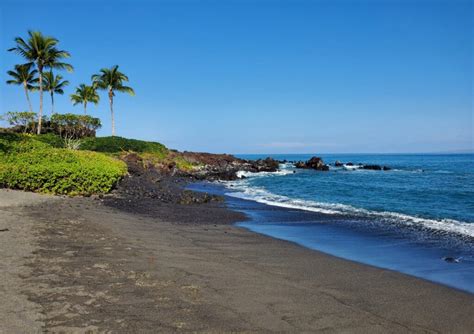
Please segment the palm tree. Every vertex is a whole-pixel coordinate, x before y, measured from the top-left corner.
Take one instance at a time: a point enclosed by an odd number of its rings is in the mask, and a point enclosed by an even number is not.
[[[69,81],[66,80],[62,81],[60,81],[64,78],[60,75],[54,75],[53,71],[51,70],[48,72],[43,73],[43,89],[47,91],[49,91],[51,98],[51,103],[52,109],[51,114],[54,114],[54,93],[62,95],[64,94],[64,92],[63,88],[68,85],[69,85]]]
[[[129,80],[127,76],[118,70],[119,65],[115,65],[109,69],[108,68],[104,68],[100,70],[100,74],[96,74],[92,76],[93,85],[103,90],[107,90],[109,99],[111,116],[112,130],[112,136],[115,136],[115,127],[113,105],[113,99],[115,95],[115,91],[128,93],[133,96],[135,94],[134,90],[130,87],[123,85],[123,82],[128,82]]]
[[[89,86],[84,84],[80,84],[76,89],[76,93],[71,95],[70,97],[73,104],[74,105],[79,104],[79,103],[83,104],[84,109],[84,113],[87,114],[87,103],[91,102],[95,104],[96,106],[99,102],[100,98],[98,94],[95,86]]]
[[[24,88],[26,97],[29,107],[30,112],[34,112],[32,106],[29,96],[29,91],[38,88],[34,84],[38,83],[38,79],[36,76],[38,70],[32,70],[32,63],[20,65],[15,65],[15,69],[7,72],[13,79],[5,81],[8,84],[22,85]]]
[[[69,52],[57,49],[58,40],[56,38],[45,36],[40,31],[28,31],[28,39],[25,41],[22,37],[17,37],[14,39],[16,46],[7,51],[12,51],[24,57],[28,61],[36,66],[39,76],[39,81],[40,103],[38,117],[38,124],[37,133],[40,134],[41,130],[43,110],[43,71],[45,68],[56,69],[65,69],[69,71],[73,71],[73,67],[69,64],[60,61],[63,59],[71,57],[70,56]]]

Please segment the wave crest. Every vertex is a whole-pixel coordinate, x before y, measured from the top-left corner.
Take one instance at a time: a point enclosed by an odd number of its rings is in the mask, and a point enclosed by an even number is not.
[[[332,215],[347,215],[359,217],[380,219],[403,224],[406,226],[416,226],[441,232],[454,233],[467,237],[474,238],[474,224],[467,223],[451,219],[443,219],[439,220],[419,217],[409,215],[395,212],[383,211],[374,211],[355,207],[348,205],[337,203],[327,203],[308,200],[296,199],[290,198],[286,196],[274,194],[262,188],[248,186],[245,181],[239,181],[235,182],[229,182],[225,184],[233,190],[225,195],[254,201],[272,206],[309,211],[314,212]]]

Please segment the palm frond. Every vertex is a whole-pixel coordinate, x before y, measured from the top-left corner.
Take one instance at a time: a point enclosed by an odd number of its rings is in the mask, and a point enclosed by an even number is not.
[[[115,89],[115,90],[120,92],[127,93],[132,96],[135,96],[135,92],[134,92],[133,88],[126,86],[120,86]]]
[[[36,76],[37,72],[36,70],[31,70],[32,66],[31,62],[26,64],[16,65],[15,64],[14,70],[10,70],[6,73],[14,79],[12,80],[8,80],[7,83],[10,84],[29,84],[33,83],[37,80]]]

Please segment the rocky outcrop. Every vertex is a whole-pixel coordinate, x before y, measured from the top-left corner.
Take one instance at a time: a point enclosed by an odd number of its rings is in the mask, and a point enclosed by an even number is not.
[[[370,165],[370,164],[368,165],[362,165],[362,169],[371,170],[376,170],[380,171],[382,170],[386,171],[391,169],[390,167],[386,166],[374,165]]]
[[[300,161],[297,162],[293,165],[297,168],[308,169],[312,169],[320,171],[327,171],[329,170],[329,166],[324,163],[323,160],[319,157],[313,157],[306,162]]]
[[[337,167],[341,167],[345,168],[349,170],[362,169],[370,170],[383,171],[387,171],[392,169],[388,166],[384,166],[375,164],[363,164],[361,163],[355,164],[351,162],[343,163],[338,160],[333,164]]]
[[[253,162],[251,162],[252,167],[254,168],[256,172],[274,172],[278,170],[279,168],[279,161],[273,159],[273,158],[268,157],[265,159],[260,159]]]
[[[197,166],[193,170],[187,171],[181,171],[182,174],[201,180],[233,180],[237,179],[237,172],[242,171],[258,173],[259,172],[276,172],[279,168],[279,162],[269,157],[264,159],[250,160],[241,159],[227,154],[216,154],[189,152],[183,152],[182,157],[187,161]]]

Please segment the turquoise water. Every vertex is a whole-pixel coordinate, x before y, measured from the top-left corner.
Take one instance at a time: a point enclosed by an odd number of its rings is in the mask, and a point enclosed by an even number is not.
[[[195,190],[213,191],[228,195],[228,205],[232,208],[246,213],[249,220],[238,223],[242,227],[277,238],[294,242],[303,246],[340,257],[412,275],[474,293],[474,154],[462,155],[321,155],[325,162],[331,164],[337,161],[391,166],[391,171],[346,170],[332,166],[329,172],[295,169],[289,164],[282,165],[281,171],[274,173],[242,174],[245,178],[217,185],[193,186]],[[312,155],[273,155],[277,160],[308,160]],[[255,159],[266,156],[243,155],[247,159]]]

